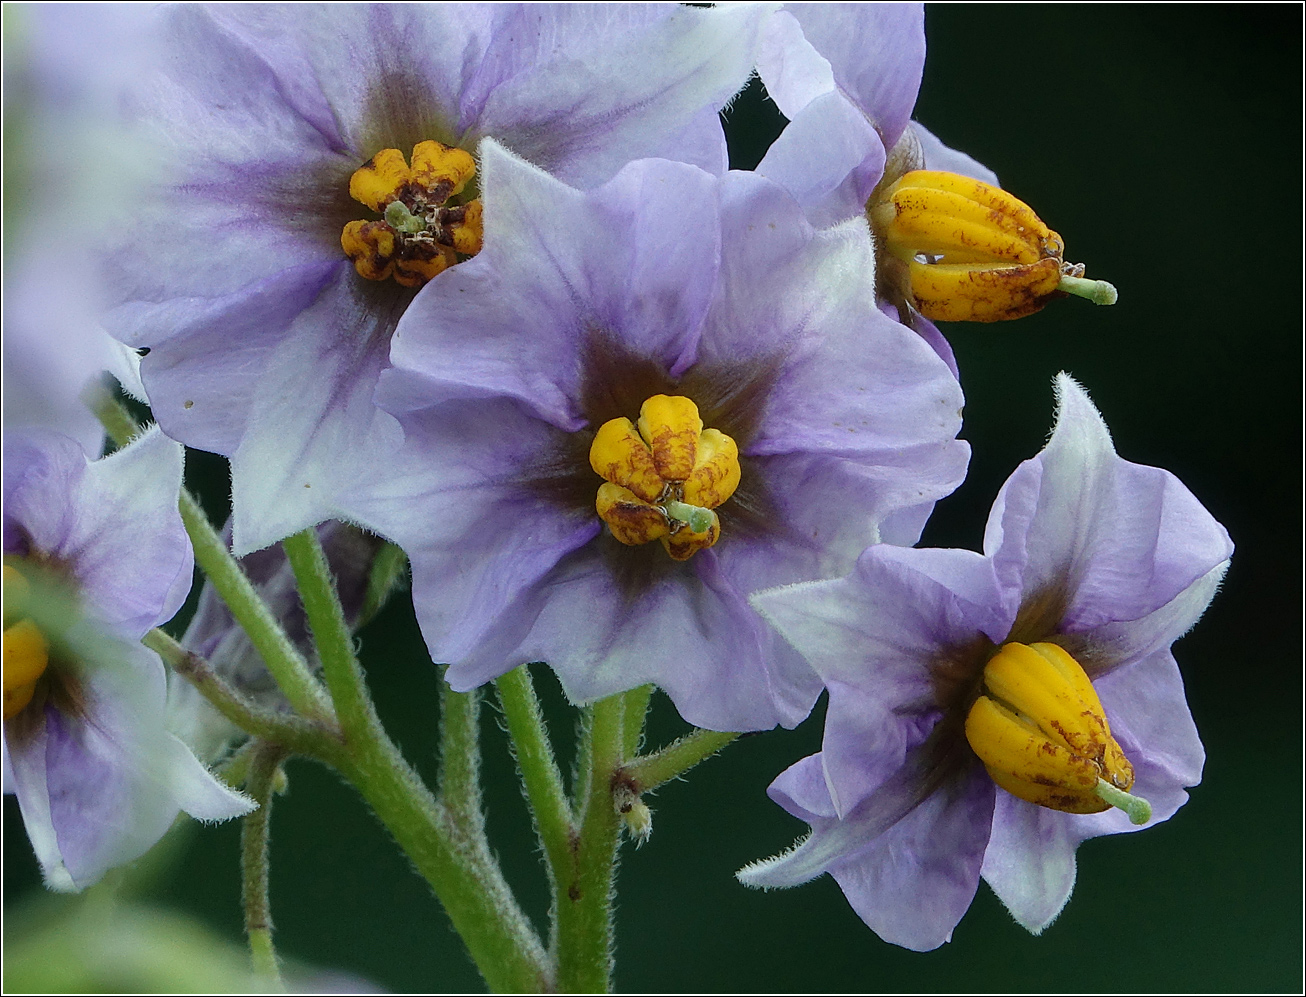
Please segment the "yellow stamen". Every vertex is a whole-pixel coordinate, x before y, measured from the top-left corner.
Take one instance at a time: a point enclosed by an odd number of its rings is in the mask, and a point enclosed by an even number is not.
[[[1083,266],[1065,263],[1062,237],[1047,227],[1025,203],[997,187],[953,173],[921,170],[908,172],[880,192],[868,207],[869,220],[888,253],[908,268],[911,302],[926,318],[988,322],[1017,318],[1038,311],[1051,299],[1066,293],[1088,297],[1098,303],[1115,303],[1115,289],[1105,282],[1083,280]]]
[[[610,420],[598,429],[590,449],[590,467],[606,481],[599,489],[595,508],[619,542],[633,546],[660,539],[671,558],[684,561],[700,550],[713,545],[720,536],[720,519],[713,510],[732,496],[741,478],[737,446],[731,438],[714,429],[704,429],[696,404],[684,396],[653,395],[643,403],[637,425],[626,417]]]
[[[6,564],[4,568],[4,606],[3,659],[0,665],[3,681],[3,715],[6,720],[15,715],[31,701],[37,681],[48,667],[48,645],[42,633],[31,620],[22,616],[22,603],[28,592],[27,580],[13,567]]]
[[[1127,793],[1134,783],[1134,769],[1111,734],[1100,700],[1085,672],[1063,648],[1051,643],[1022,644],[1008,643],[985,666],[982,692],[965,719],[965,735],[996,784],[1019,799],[1064,812],[1093,813],[1104,811],[1123,797],[1143,804]]]
[[[468,152],[430,140],[418,143],[413,150],[411,168],[399,149],[383,149],[350,176],[350,194],[354,199],[383,215],[381,220],[349,222],[342,231],[341,246],[362,278],[382,281],[391,277],[404,286],[418,287],[457,262],[460,254],[468,257],[480,251],[483,237],[482,210],[478,199],[461,205],[445,203],[461,194],[475,173],[475,162]]]

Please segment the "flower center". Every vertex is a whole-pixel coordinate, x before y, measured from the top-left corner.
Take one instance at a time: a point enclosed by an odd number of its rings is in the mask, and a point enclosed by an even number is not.
[[[1084,670],[1064,649],[1052,643],[1005,644],[985,667],[982,692],[965,720],[966,738],[997,785],[1018,798],[1047,808],[1072,813],[1097,813],[1116,806],[1125,811],[1135,825],[1150,820],[1150,805],[1127,792],[1134,783],[1134,769],[1111,734],[1100,700]]]
[[[740,483],[741,472],[736,441],[715,429],[704,429],[696,404],[688,397],[661,395],[651,396],[642,403],[638,425],[623,417],[602,424],[590,448],[590,465],[605,481],[598,490],[596,510],[619,542],[633,547],[658,539],[674,560],[686,560],[699,550],[714,545],[720,535],[720,522],[714,510],[731,497]]]
[[[46,670],[48,663],[48,645],[43,635],[33,622],[24,615],[22,607],[28,590],[28,583],[22,574],[9,564],[5,564],[3,573],[4,591],[3,676],[3,718],[8,720],[22,710],[32,699],[37,682]]]
[[[1083,279],[1084,265],[1065,263],[1062,237],[1045,225],[1028,205],[997,187],[961,175],[939,171],[917,170],[906,173],[875,196],[867,211],[872,228],[890,255],[906,265],[913,304],[922,315],[935,320],[992,322],[1022,317],[1041,309],[1051,299],[1067,293],[1088,298],[1099,304],[1114,304],[1117,294],[1108,282]]]
[[[349,222],[340,236],[342,248],[363,278],[380,281],[392,277],[403,286],[418,287],[463,257],[475,255],[482,248],[482,208],[479,199],[451,205],[446,202],[462,193],[475,173],[475,162],[468,152],[429,140],[415,145],[410,165],[398,149],[384,149],[351,175],[349,191],[352,198],[383,215],[383,220]]]

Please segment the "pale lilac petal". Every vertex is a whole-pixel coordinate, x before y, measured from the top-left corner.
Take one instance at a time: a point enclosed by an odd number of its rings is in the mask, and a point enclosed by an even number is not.
[[[79,490],[87,468],[86,455],[76,441],[62,434],[40,430],[5,432],[3,470],[4,492],[3,543],[5,555],[27,556],[32,551],[57,551],[67,545],[76,527],[77,507],[67,498]]]
[[[5,740],[9,779],[6,791],[16,796],[23,816],[24,828],[33,847],[46,887],[59,892],[73,892],[78,889],[62,860],[51,816],[50,793],[46,776],[46,725],[43,717],[31,724],[22,742],[11,745],[7,723]]]
[[[973,178],[994,186],[1000,186],[998,178],[994,172],[964,152],[948,147],[934,134],[918,122],[914,121],[910,123],[920,143],[924,156],[924,169],[952,172]]]
[[[729,167],[729,156],[720,112],[716,109],[706,109],[698,113],[682,131],[666,140],[660,148],[652,149],[649,153],[649,157],[668,159],[696,166],[716,176],[724,175]]]
[[[790,3],[785,6],[801,26],[806,39],[830,64],[836,84],[871,120],[883,137],[885,146],[891,148],[908,124],[920,84],[925,55],[924,12],[922,3],[866,4]]]
[[[77,445],[65,437],[37,433],[24,440],[6,440],[6,551],[23,555],[34,550],[64,566],[77,580],[80,598],[105,622],[136,638],[177,612],[192,583],[192,551],[176,507],[182,479],[183,449],[153,428],[115,454],[89,464]]]
[[[1159,609],[1140,619],[1105,624],[1088,631],[1090,645],[1100,659],[1108,663],[1136,660],[1168,647],[1191,629],[1211,602],[1230,562],[1224,561]]]
[[[994,807],[994,788],[988,779],[963,775],[920,799],[917,767],[909,764],[843,820],[824,818],[811,765],[778,778],[770,791],[782,805],[797,796],[803,816],[813,823],[813,833],[791,851],[745,868],[736,875],[747,885],[766,887],[792,886],[830,871],[861,918],[886,941],[919,951],[933,949],[947,941],[976,892]]]
[[[761,23],[770,11],[762,4],[738,4],[708,10],[668,6],[665,16],[637,30],[630,26],[631,13],[616,4],[593,9],[561,7],[551,12],[561,29],[586,38],[583,59],[566,51],[558,58],[540,60],[532,72],[505,81],[490,94],[476,122],[466,122],[476,137],[491,135],[525,159],[578,186],[589,187],[602,183],[629,161],[659,152],[703,109],[719,110],[744,86],[752,70]]]
[[[1058,418],[1051,440],[1040,455],[1022,464],[1005,484],[991,513],[984,543],[1010,599],[1020,600],[1050,591],[1064,591],[1068,603],[1061,627],[1068,633],[1090,630],[1108,623],[1139,619],[1156,611],[1230,557],[1233,547],[1225,531],[1175,477],[1164,470],[1129,463],[1116,456],[1107,428],[1083,390],[1064,373],[1057,378]]]
[[[393,315],[372,308],[368,288],[360,288],[351,270],[343,269],[312,306],[297,317],[285,339],[265,358],[266,368],[260,375],[244,437],[232,457],[233,517],[233,550],[239,557],[334,516],[343,496],[359,485],[367,462],[397,449],[402,437],[395,419],[375,407],[372,397],[381,371],[386,365]]]
[[[191,446],[229,456],[234,453],[246,431],[261,376],[300,315],[321,295],[325,286],[349,268],[343,260],[287,269],[233,295],[214,299],[179,299],[162,306],[131,304],[115,310],[116,333],[124,338],[144,340],[146,346],[161,327],[170,330],[165,345],[157,343],[142,363],[142,376],[156,418],[169,435]]]
[[[409,418],[406,443],[387,474],[350,500],[351,516],[393,539],[408,552],[413,566],[414,603],[434,661],[455,663],[466,657],[500,616],[567,553],[592,539],[599,531],[598,517],[561,514],[555,504],[532,491],[532,475],[546,472],[537,458],[554,447],[556,430],[534,418],[514,401],[486,399],[438,406]],[[495,675],[521,662],[502,661]],[[423,512],[434,502],[439,502],[439,515]]]
[[[1084,836],[1076,832],[1075,822],[1085,820],[1084,815],[1072,815],[1040,807],[999,790],[994,810],[992,831],[982,867],[982,876],[1019,924],[1034,934],[1039,934],[1056,918],[1070,897],[1076,878],[1075,850]]]
[[[49,883],[56,888],[82,889],[96,882],[108,869],[139,857],[163,835],[183,806],[203,819],[226,819],[250,811],[252,802],[217,782],[165,728],[165,672],[157,655],[139,645],[88,634],[71,639],[95,658],[81,658],[76,673],[81,705],[78,713],[66,713],[49,700],[38,719],[23,715],[5,726],[24,821]]]
[[[848,813],[900,768],[908,752],[926,737],[938,717],[928,665],[947,649],[972,643],[980,632],[1004,632],[1009,624],[991,610],[997,594],[991,572],[982,556],[964,551],[912,550],[882,545],[867,549],[849,578],[791,586],[753,595],[752,602],[805,657],[830,690],[823,757],[836,812]]]
[[[929,951],[951,940],[952,932],[968,908],[976,892],[992,819],[995,790],[986,778],[963,778],[934,792],[914,810],[876,839],[866,852],[830,869],[857,914],[885,941],[916,951]]]
[[[834,72],[829,62],[804,35],[802,27],[791,11],[783,10],[775,13],[765,23],[759,47],[757,63],[758,73],[769,95],[783,114],[792,121],[807,106],[819,97],[835,90]]]
[[[615,588],[610,556],[630,553],[593,547],[577,552],[520,601],[468,661],[450,670],[449,681],[459,690],[476,686],[517,663],[547,659],[572,701],[585,702],[653,681],[666,691],[685,720],[697,726],[719,730],[752,730],[796,725],[810,713],[821,684],[800,657],[781,645],[750,606],[732,578],[720,570],[713,551],[700,552],[688,565],[679,565],[626,599]],[[617,545],[605,536],[595,544]]]
[[[812,231],[794,200],[760,177],[732,172],[724,184],[721,289],[708,318],[697,360],[703,363],[741,357],[784,358],[757,436],[744,451],[753,456],[818,452],[863,457],[918,447],[963,452],[964,444],[956,442],[962,399],[959,386],[939,358],[918,337],[878,312],[873,290],[873,253],[863,222],[855,220],[825,231]],[[927,497],[940,497],[957,484],[959,477],[931,496],[936,482],[921,483]]]
[[[1095,684],[1114,734],[1136,771],[1137,782],[1132,792],[1149,800],[1153,809],[1152,823],[1168,819],[1188,797],[1183,790],[1199,784],[1206,756],[1186,701],[1183,681],[1170,649],[1165,648],[1103,676]]]
[[[884,171],[885,151],[880,137],[866,117],[840,93],[832,91],[817,97],[800,111],[771,146],[755,171],[785,187],[803,207],[813,225],[824,227],[862,214],[867,200]]]
[[[950,344],[933,322],[918,313],[912,313],[910,325],[936,353],[944,361],[952,375],[959,380],[960,374],[954,352]],[[892,309],[892,313],[889,317],[896,319],[897,311],[892,305],[887,305],[881,310]]]

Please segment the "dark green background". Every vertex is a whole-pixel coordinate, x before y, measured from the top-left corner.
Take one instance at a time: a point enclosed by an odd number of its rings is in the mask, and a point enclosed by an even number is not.
[[[967,484],[940,505],[925,542],[977,548],[991,499],[1011,468],[1040,449],[1051,423],[1051,376],[1066,369],[1086,386],[1107,419],[1122,457],[1172,469],[1230,530],[1238,549],[1223,589],[1205,618],[1176,648],[1209,757],[1203,783],[1174,820],[1146,833],[1091,841],[1081,848],[1077,891],[1060,919],[1037,940],[1014,924],[984,885],[950,945],[926,955],[884,945],[856,918],[829,877],[792,891],[762,895],[735,884],[734,869],[786,846],[804,829],[762,793],[774,774],[820,745],[820,712],[799,729],[751,736],[655,798],[654,836],[642,850],[623,849],[617,927],[618,987],[638,991],[973,991],[1294,990],[1301,986],[1301,162],[1301,7],[953,6],[929,9],[929,55],[916,116],[948,142],[986,163],[1066,239],[1069,257],[1120,288],[1120,304],[1109,310],[1071,299],[1015,324],[948,327],[968,400],[964,435],[976,448]],[[271,890],[282,954],[360,974],[391,990],[474,990],[480,983],[443,915],[350,789],[310,762],[290,765],[291,792],[276,804]],[[365,662],[381,711],[415,762],[430,774],[437,684],[409,615],[394,605],[364,633]],[[235,825],[200,830],[159,900],[184,908],[233,940],[240,931]],[[486,719],[486,777],[491,833],[509,876],[536,917],[545,911],[543,880],[503,739],[491,712]],[[5,800],[5,902],[32,890],[36,871],[11,799]],[[775,134],[760,103],[744,99],[731,122],[747,142]],[[683,727],[663,698],[653,717],[653,739],[673,738]],[[569,736],[572,719],[555,695],[555,732]],[[740,166],[758,158],[741,144]]]

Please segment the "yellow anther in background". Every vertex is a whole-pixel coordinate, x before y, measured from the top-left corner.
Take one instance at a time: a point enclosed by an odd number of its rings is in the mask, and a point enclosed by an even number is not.
[[[711,512],[711,527],[698,533],[687,527],[661,538],[664,547],[672,559],[679,561],[687,560],[700,550],[713,546],[719,538],[720,532],[719,518],[716,513]]]
[[[17,714],[32,699],[36,683],[48,667],[48,644],[41,632],[31,620],[24,617],[23,604],[29,590],[27,579],[13,566],[6,564],[3,571],[4,587],[4,614],[3,655],[0,665],[3,675],[4,707],[3,715],[6,720]]]
[[[479,253],[483,245],[483,212],[482,203],[477,199],[466,204],[461,222],[452,230],[453,240],[453,248],[459,253],[470,257]]]
[[[866,213],[883,248],[908,268],[911,303],[929,319],[991,322],[1016,318],[1038,311],[1052,298],[1067,293],[1088,297],[1098,303],[1114,303],[1115,289],[1105,282],[1082,280],[1083,266],[1065,263],[1062,237],[1045,225],[1028,205],[997,187],[961,175],[939,171],[909,171],[878,194]]]
[[[345,226],[341,238],[341,244],[345,254],[352,260],[359,275],[371,280],[383,280],[391,276],[394,270],[394,255],[396,243],[396,233],[387,223],[376,221],[352,221]]]
[[[695,402],[684,396],[653,395],[642,404],[638,426],[623,416],[601,425],[590,447],[591,468],[605,480],[598,493],[595,509],[621,543],[634,546],[660,538],[670,557],[681,561],[718,541],[721,521],[713,509],[728,500],[740,483],[741,473],[737,446],[732,438],[714,429],[705,430]]]
[[[1066,813],[1096,813],[1110,808],[1101,791],[1102,783],[1125,798],[1134,781],[1134,770],[1112,735],[1101,704],[1085,672],[1065,650],[1052,643],[1021,644],[1011,643],[1004,645],[985,667],[982,692],[965,719],[966,738],[997,785],[1020,799]]]

